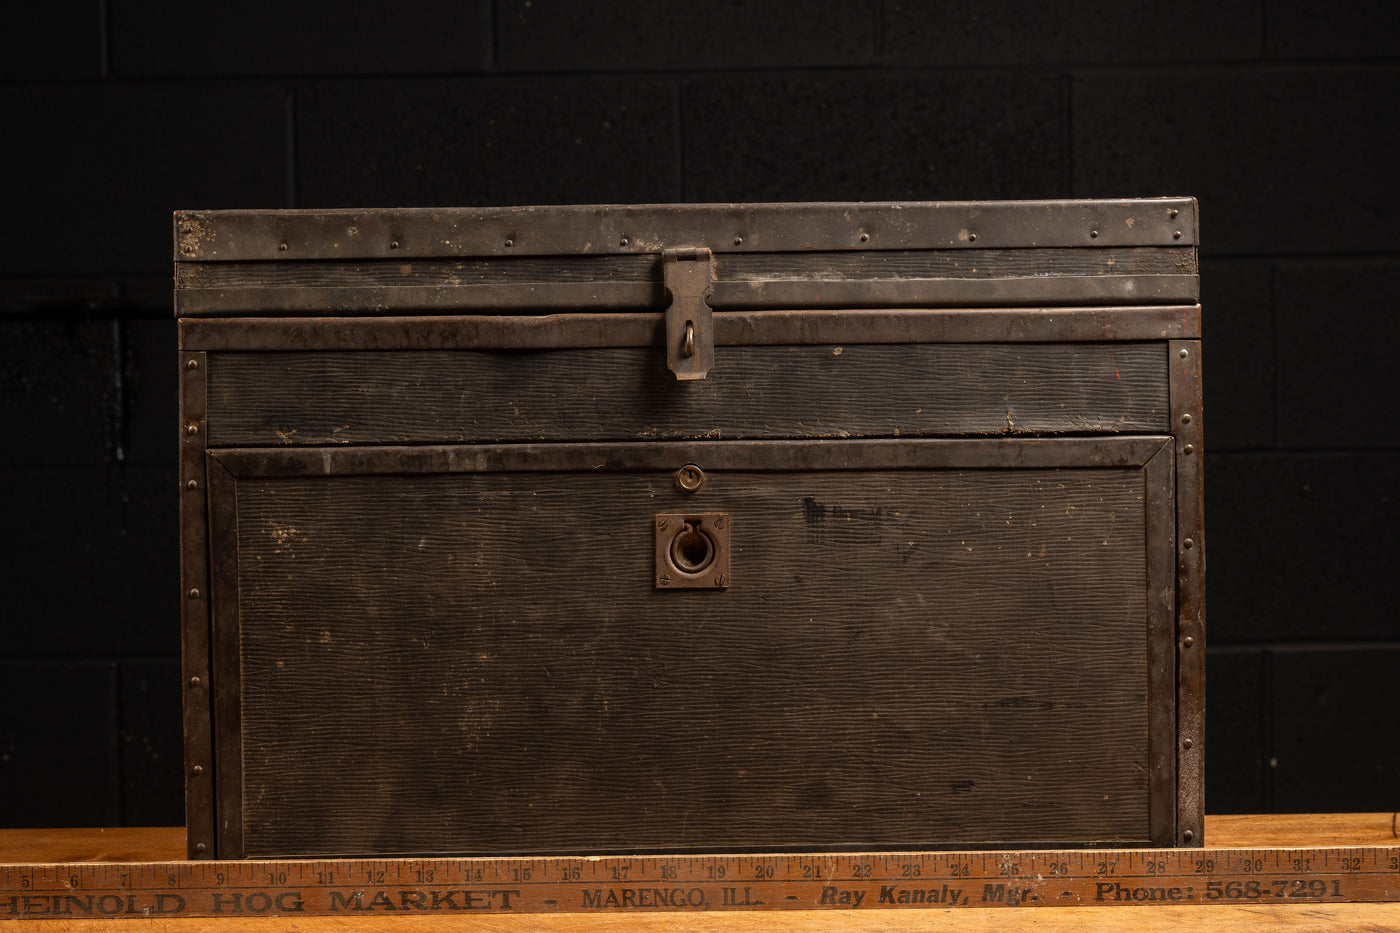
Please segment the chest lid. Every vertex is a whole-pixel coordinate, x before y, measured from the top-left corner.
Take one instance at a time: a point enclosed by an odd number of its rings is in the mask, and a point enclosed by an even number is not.
[[[715,309],[946,307],[1195,303],[1198,297],[1196,202],[1188,197],[1138,200],[589,206],[431,209],[182,211],[175,214],[176,299],[178,316],[459,313],[466,311],[660,310],[668,305],[665,252],[708,250],[711,280],[708,304]]]

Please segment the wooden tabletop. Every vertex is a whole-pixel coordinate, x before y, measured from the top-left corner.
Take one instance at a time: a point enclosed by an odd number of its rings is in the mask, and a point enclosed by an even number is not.
[[[922,909],[729,912],[721,913],[586,913],[428,917],[305,917],[82,920],[64,919],[0,920],[0,932],[30,930],[48,933],[116,927],[119,931],[178,933],[198,930],[297,933],[329,931],[458,931],[591,933],[725,931],[896,933],[933,930],[1087,933],[1118,931],[1186,930],[1216,933],[1263,930],[1400,932],[1400,903],[1311,905],[1168,905],[1096,907],[1044,907],[992,910]],[[65,861],[170,861],[184,858],[184,829],[168,828],[50,829],[0,829],[0,863],[31,863]],[[1211,847],[1239,848],[1398,845],[1396,813],[1207,817],[1206,840]]]

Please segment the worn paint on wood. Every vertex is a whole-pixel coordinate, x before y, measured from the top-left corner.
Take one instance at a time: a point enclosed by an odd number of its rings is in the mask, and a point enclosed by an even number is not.
[[[239,602],[246,847],[249,854],[730,848],[751,846],[850,847],[1079,839],[1147,840],[1148,701],[1144,482],[1140,469],[805,473],[724,473],[692,498],[675,492],[669,472],[602,475],[519,473],[241,480],[238,488]],[[701,507],[734,513],[732,583],[727,590],[660,592],[652,586],[652,513]]]

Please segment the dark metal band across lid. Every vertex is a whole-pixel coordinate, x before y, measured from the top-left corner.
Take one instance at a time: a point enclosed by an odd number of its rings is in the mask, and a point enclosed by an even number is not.
[[[777,251],[1148,246],[1196,245],[1197,205],[1190,197],[1131,200],[653,205],[597,205],[542,207],[372,210],[222,211],[183,211],[175,214],[176,261],[225,261],[487,256],[587,255],[657,253],[665,249],[706,247],[716,253]]]

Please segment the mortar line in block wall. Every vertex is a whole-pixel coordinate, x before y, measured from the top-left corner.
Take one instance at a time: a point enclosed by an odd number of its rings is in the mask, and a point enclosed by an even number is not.
[[[1272,416],[1270,423],[1270,444],[1273,449],[1279,449],[1281,409],[1280,398],[1280,346],[1277,280],[1279,276],[1278,262],[1273,262],[1269,267],[1268,294],[1270,324],[1272,337],[1270,379],[1271,383]]]
[[[102,79],[109,79],[111,75],[110,28],[110,0],[97,0],[99,75]]]
[[[499,71],[500,51],[500,39],[498,25],[498,19],[495,0],[489,0],[485,5],[486,35],[485,51],[487,57],[484,70],[488,73],[494,73]]]
[[[1310,641],[1297,639],[1291,640],[1245,640],[1220,643],[1212,641],[1207,652],[1217,656],[1266,652],[1283,654],[1302,653],[1400,651],[1400,638],[1389,640],[1371,638],[1367,639]]]
[[[298,207],[297,151],[298,145],[297,122],[297,88],[294,86],[287,88],[285,101],[286,137],[286,207],[293,208]]]
[[[1260,711],[1261,751],[1260,762],[1263,800],[1265,812],[1273,812],[1275,792],[1274,784],[1275,764],[1274,766],[1272,682],[1273,674],[1272,651],[1266,650],[1261,652],[1260,669]]]

